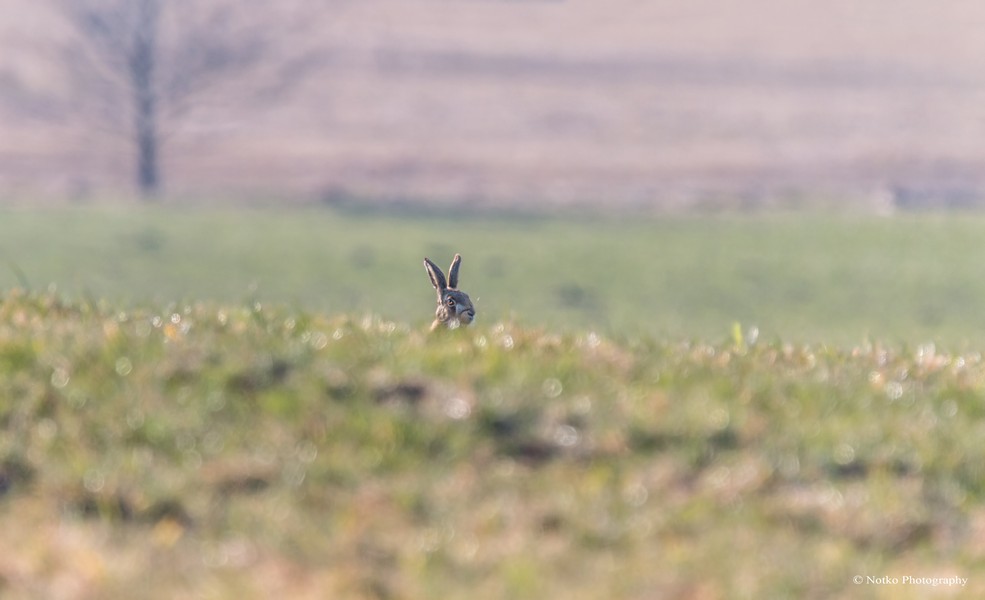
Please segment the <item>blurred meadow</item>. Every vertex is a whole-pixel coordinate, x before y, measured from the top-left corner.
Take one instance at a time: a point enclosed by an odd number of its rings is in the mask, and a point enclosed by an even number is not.
[[[10,598],[128,598],[142,585],[141,597],[535,598],[900,597],[923,597],[924,587],[858,587],[854,577],[963,577],[947,594],[977,598],[985,521],[981,443],[985,369],[980,352],[982,287],[975,282],[982,220],[968,215],[852,218],[804,216],[626,219],[405,215],[308,209],[286,212],[140,208],[3,211],[0,250],[6,261],[0,307],[0,524],[0,590]],[[477,301],[480,321],[469,329],[426,334],[434,297],[419,260],[425,253],[445,263],[454,251],[463,252],[462,285]]]
[[[43,291],[51,289],[74,299],[102,299],[117,305],[163,306],[205,298],[234,304],[273,303],[310,311],[370,314],[409,323],[421,324],[433,316],[433,292],[421,262],[427,255],[446,268],[455,251],[463,253],[462,287],[474,297],[482,322],[512,321],[562,332],[592,331],[622,337],[645,335],[713,340],[729,336],[733,323],[755,328],[766,338],[848,345],[875,339],[892,342],[935,343],[958,349],[978,346],[985,329],[985,284],[977,257],[985,253],[984,218],[970,214],[896,217],[797,215],[651,218],[647,219],[464,214],[358,212],[317,209],[287,211],[183,208],[19,210],[0,212],[0,285]]]
[[[980,598],[985,596],[985,312],[985,145],[985,6],[975,2],[702,0],[371,0],[7,0],[0,8],[0,567],[0,598],[74,600],[130,598],[614,598]],[[462,253],[461,288],[475,300],[479,320],[471,327],[427,334],[435,299],[421,261],[427,255],[444,268]]]
[[[985,493],[981,437],[985,364],[978,352],[952,353],[928,344],[910,347],[871,342],[844,348],[758,339],[746,329],[715,343],[647,337],[618,342],[596,333],[565,334],[503,322],[428,335],[425,329],[375,317],[315,312],[258,304],[181,303],[161,309],[64,300],[56,294],[8,291],[0,305],[0,528],[0,588],[5,598],[324,598],[565,598],[926,597],[929,590],[964,598],[981,597]],[[934,578],[934,585],[859,585],[857,578]]]

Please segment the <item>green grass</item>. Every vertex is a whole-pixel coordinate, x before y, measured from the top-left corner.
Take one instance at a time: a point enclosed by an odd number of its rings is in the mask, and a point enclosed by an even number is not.
[[[985,292],[975,259],[983,252],[982,219],[932,216],[857,220],[797,217],[642,220],[423,218],[307,212],[172,211],[101,209],[3,212],[0,227],[0,365],[0,598],[554,598],[918,598],[937,591],[955,597],[982,598],[985,518],[985,366],[980,352]],[[427,334],[434,299],[420,260],[426,254],[445,264],[456,250],[464,254],[463,288],[479,299],[480,321],[468,329]],[[955,577],[970,578],[965,588],[853,584],[853,577]]]
[[[853,576],[969,576],[968,586],[947,591],[955,597],[981,597],[985,487],[985,366],[980,355],[872,344],[842,349],[743,338],[716,343],[559,333],[506,323],[436,333],[375,317],[331,315],[292,308],[204,302],[156,308],[66,301],[56,295],[11,292],[0,303],[0,578],[3,598],[75,597],[346,598],[738,598],[921,597],[937,588],[854,585]]]
[[[66,296],[104,298],[123,305],[206,299],[225,302],[262,301],[327,312],[371,313],[406,322],[425,322],[432,313],[432,293],[420,260],[425,254],[445,266],[457,250],[463,254],[462,287],[477,300],[480,319],[488,323],[502,319],[569,332],[588,330],[617,335],[646,334],[674,337],[719,338],[737,321],[767,337],[845,345],[872,339],[978,347],[985,330],[985,283],[978,258],[985,255],[985,218],[978,216],[822,217],[802,216],[640,219],[394,216],[339,213],[326,210],[260,211],[204,210],[160,207],[143,211],[130,208],[0,212],[0,289],[25,283],[41,291],[53,283]]]

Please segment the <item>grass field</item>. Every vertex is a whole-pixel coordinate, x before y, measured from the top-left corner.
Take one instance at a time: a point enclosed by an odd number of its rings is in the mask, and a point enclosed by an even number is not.
[[[798,217],[647,221],[404,218],[326,213],[141,212],[104,209],[0,214],[0,255],[10,266],[0,280],[0,595],[4,598],[728,598],[978,598],[985,594],[985,402],[985,368],[980,351],[979,218],[935,217],[847,220]],[[424,252],[445,263],[456,250],[464,254],[463,287],[479,298],[480,322],[467,329],[426,334],[433,296],[419,261]],[[908,578],[966,578],[962,586],[912,582]]]
[[[575,219],[357,214],[316,210],[287,212],[171,209],[119,210],[0,211],[0,289],[26,285],[44,291],[52,282],[67,296],[107,299],[116,304],[163,305],[207,299],[236,303],[262,301],[327,312],[371,313],[408,323],[425,322],[432,313],[432,292],[420,260],[425,254],[446,266],[456,250],[464,255],[462,286],[478,302],[479,318],[487,323],[505,319],[570,332],[590,329],[613,335],[651,334],[660,336],[717,339],[727,335],[736,320],[767,338],[846,345],[874,339],[915,344],[928,341],[976,348],[985,333],[985,280],[980,257],[985,256],[985,219],[980,216],[819,217],[799,216],[644,219]]]
[[[930,591],[971,598],[985,593],[980,567],[985,556],[985,456],[982,444],[984,367],[979,354],[948,355],[925,346],[909,351],[872,344],[848,350],[743,340],[711,344],[651,340],[620,344],[594,334],[563,335],[511,325],[484,325],[434,336],[388,321],[265,308],[197,303],[166,312],[62,302],[57,296],[12,293],[0,305],[0,590],[5,598],[325,598],[564,598],[925,597]],[[965,587],[854,585],[855,577],[967,577]]]

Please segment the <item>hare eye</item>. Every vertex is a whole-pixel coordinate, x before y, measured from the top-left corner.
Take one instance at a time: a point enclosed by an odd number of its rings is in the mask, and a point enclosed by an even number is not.
[[[452,298],[448,298],[446,302],[449,307],[454,307],[456,303],[454,299]]]

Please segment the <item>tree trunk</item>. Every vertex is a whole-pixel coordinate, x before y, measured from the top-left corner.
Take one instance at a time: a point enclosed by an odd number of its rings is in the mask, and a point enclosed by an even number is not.
[[[137,182],[141,194],[144,199],[151,200],[156,196],[160,186],[158,156],[158,135],[155,123],[156,120],[153,103],[147,103],[142,100],[138,100],[138,114],[136,118]]]
[[[137,0],[137,25],[134,31],[134,37],[129,64],[134,104],[134,131],[137,159],[137,183],[141,196],[146,200],[153,200],[159,191],[160,183],[159,158],[159,134],[157,104],[157,88],[155,78],[157,20],[159,7],[158,0]]]

